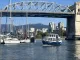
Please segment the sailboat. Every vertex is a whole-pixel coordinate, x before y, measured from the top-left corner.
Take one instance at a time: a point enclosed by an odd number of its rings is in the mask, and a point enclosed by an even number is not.
[[[12,22],[11,11],[11,0],[10,1],[10,18],[9,18],[11,21],[10,31],[11,32],[7,34],[3,36],[2,35],[1,44],[3,44],[10,43],[8,44],[12,43],[10,44],[15,43],[20,43],[20,42],[16,37],[12,37],[12,35],[10,33],[13,32]]]
[[[2,44],[13,44],[20,43],[20,42],[17,38],[13,38],[8,36],[4,36],[3,38],[2,36],[1,43]]]
[[[29,24],[26,23],[26,30],[24,36],[25,34],[25,39],[20,40],[20,43],[32,43],[36,42],[34,38],[34,35],[32,34],[30,34],[29,30],[30,32],[29,28]],[[26,17],[27,15],[29,13],[26,13]],[[26,21],[27,23],[27,20]]]
[[[30,43],[31,41],[30,42],[29,32],[29,26],[28,24],[28,28],[27,27],[27,23],[26,24],[26,28],[27,30],[28,29],[28,31],[26,30],[25,30],[24,35],[24,39],[20,39],[20,43]],[[26,12],[26,18],[27,16],[28,12],[27,14]],[[25,21],[27,22],[27,20]]]
[[[24,35],[24,39],[20,39],[20,43],[30,43],[30,39],[29,36],[28,37],[25,30]]]

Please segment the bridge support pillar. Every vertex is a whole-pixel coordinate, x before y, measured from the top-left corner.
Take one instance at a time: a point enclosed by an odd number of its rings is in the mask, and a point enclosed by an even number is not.
[[[68,17],[67,20],[67,38],[70,39],[80,39],[80,2],[76,2],[74,6],[75,15],[72,17]]]
[[[67,39],[69,40],[76,39],[74,38],[75,34],[75,18],[73,17],[68,17],[67,20],[67,31],[66,36],[67,34]]]

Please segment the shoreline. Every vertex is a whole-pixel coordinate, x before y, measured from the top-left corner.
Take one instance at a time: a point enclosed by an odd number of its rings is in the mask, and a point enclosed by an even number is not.
[[[43,40],[41,39],[34,39],[37,40]]]

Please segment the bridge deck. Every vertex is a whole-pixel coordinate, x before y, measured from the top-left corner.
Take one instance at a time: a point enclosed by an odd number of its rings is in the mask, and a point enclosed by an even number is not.
[[[71,12],[69,13],[65,12],[67,13],[62,12],[64,13],[60,12],[49,12],[43,11],[45,12],[39,11],[20,11],[16,10],[18,11],[11,11],[12,17],[26,17],[26,15],[28,15],[28,17],[52,17],[65,18],[70,17],[75,15],[75,14]],[[2,16],[2,17],[6,17],[4,16],[9,17],[10,15],[10,11],[0,10],[0,13],[2,12]],[[28,14],[26,14],[27,12]],[[1,15],[1,14],[0,14],[0,15]]]

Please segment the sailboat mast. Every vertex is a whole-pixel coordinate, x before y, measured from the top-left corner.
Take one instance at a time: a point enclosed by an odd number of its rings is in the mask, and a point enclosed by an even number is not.
[[[2,12],[0,14],[0,35],[1,33],[1,24]]]
[[[29,26],[27,18],[28,16],[28,12],[26,12],[26,33],[29,38]]]
[[[10,1],[10,19],[11,17],[11,0]]]
[[[28,25],[28,37],[30,37],[29,34],[29,22]]]
[[[7,31],[5,31],[7,34],[8,30],[7,24],[8,26],[7,22],[7,18],[6,16],[6,21],[5,26],[6,24],[5,30]]]
[[[11,2],[13,1],[10,0],[10,23],[11,21],[10,26],[10,32],[13,32],[13,21],[11,15],[12,17],[11,11],[12,13],[12,9]]]

